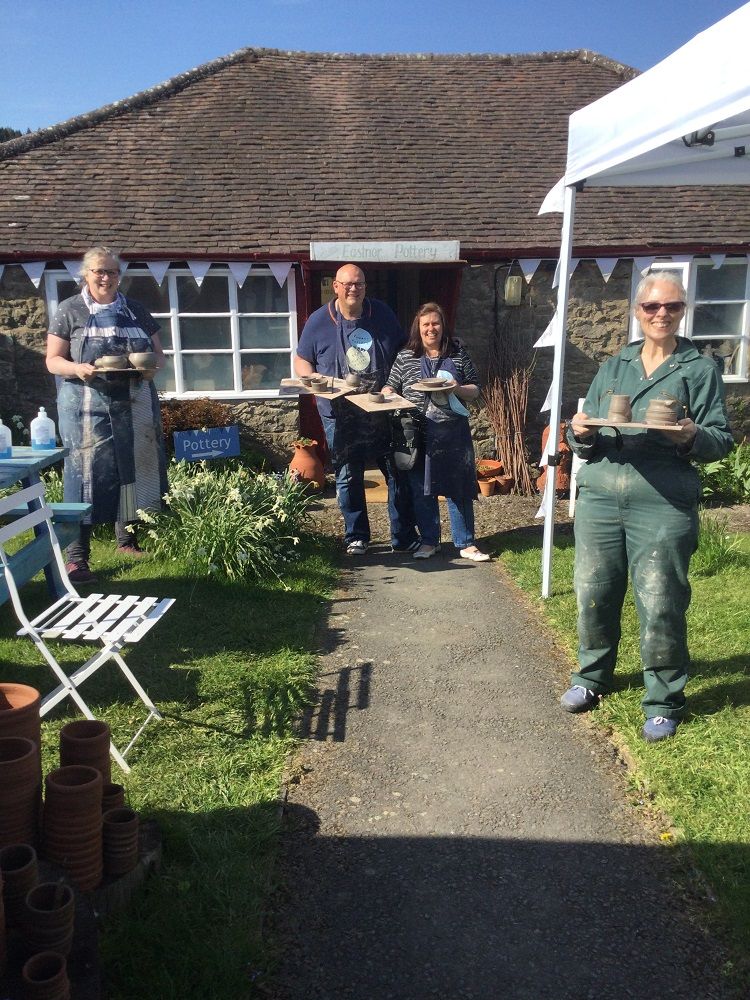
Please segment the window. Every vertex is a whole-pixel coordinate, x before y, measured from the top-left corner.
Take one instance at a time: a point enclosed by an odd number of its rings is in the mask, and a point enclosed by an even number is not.
[[[688,305],[678,334],[690,338],[703,355],[714,359],[719,367],[726,382],[747,381],[749,377],[750,345],[750,273],[747,256],[733,258],[728,256],[718,267],[710,258],[695,258],[689,262],[657,261],[651,266],[651,271],[665,270],[677,272],[688,291]],[[640,333],[637,321],[633,318],[631,324],[631,340],[640,339]],[[640,279],[634,274],[633,293]]]
[[[161,325],[160,337],[168,363],[158,375],[155,384],[164,397],[210,396],[215,398],[258,397],[277,397],[281,379],[292,375],[292,357],[297,341],[297,321],[294,276],[293,270],[282,288],[268,269],[255,265],[240,288],[227,267],[213,265],[199,287],[188,268],[171,268],[160,286],[145,267],[129,266],[124,275],[120,286],[123,293],[143,304]],[[48,272],[46,276],[48,304],[51,316],[60,301],[76,293],[78,287],[65,272]]]

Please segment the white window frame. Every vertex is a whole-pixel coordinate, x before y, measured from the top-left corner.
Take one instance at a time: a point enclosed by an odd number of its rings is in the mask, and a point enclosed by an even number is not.
[[[162,343],[167,357],[182,356],[180,341],[180,318],[211,317],[230,317],[230,348],[209,352],[202,350],[187,350],[184,354],[231,354],[234,386],[241,386],[242,357],[253,354],[280,354],[289,356],[289,376],[294,376],[293,365],[298,339],[298,316],[297,312],[295,270],[290,268],[285,284],[287,293],[288,313],[241,313],[238,308],[238,285],[228,266],[213,264],[205,276],[228,278],[229,311],[218,313],[180,313],[177,294],[177,277],[192,277],[191,271],[185,267],[170,267],[164,279],[167,283],[170,306],[169,312],[152,314],[162,327],[169,327],[172,345],[169,349]],[[288,318],[290,347],[268,348],[240,348],[240,318],[248,316],[267,318]],[[175,390],[159,390],[159,398],[170,399],[210,398],[219,400],[268,399],[281,398],[280,389],[189,390],[185,390],[181,363],[174,363]],[[53,316],[59,304],[58,283],[72,281],[71,276],[66,269],[45,271],[45,288],[49,317]],[[269,267],[254,264],[246,282],[262,276],[276,280]],[[130,277],[154,277],[147,267],[126,267],[124,274]]]
[[[692,340],[695,306],[707,303],[739,303],[740,299],[722,300],[696,300],[697,275],[699,266],[714,266],[710,256],[698,256],[685,260],[657,259],[651,265],[648,271],[668,270],[678,272],[688,293],[688,300],[686,309],[677,334]],[[743,263],[747,263],[745,292],[737,364],[738,374],[722,374],[723,382],[744,384],[750,381],[750,256],[727,256],[721,266],[735,266]],[[641,340],[642,335],[638,321],[631,311],[629,333],[629,342]],[[634,267],[631,288],[631,304],[635,299],[635,291],[643,275]],[[730,339],[725,333],[714,337],[703,335],[699,336],[701,341]]]

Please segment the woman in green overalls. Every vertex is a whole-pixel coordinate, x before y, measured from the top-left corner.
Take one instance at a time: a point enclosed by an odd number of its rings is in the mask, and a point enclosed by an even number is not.
[[[575,586],[578,608],[579,667],[560,703],[569,712],[587,711],[611,690],[619,640],[622,605],[630,573],[640,626],[640,646],[645,689],[643,738],[651,742],[674,736],[684,712],[688,662],[686,614],[690,599],[689,560],[697,545],[699,478],[691,461],[714,461],[726,455],[734,444],[728,424],[721,373],[713,360],[703,357],[689,340],[676,335],[685,310],[686,291],[674,273],[657,270],[642,280],[635,293],[635,312],[645,339],[629,345],[602,365],[590,388],[582,410],[570,421],[568,439],[575,453],[587,461],[578,469],[575,526]],[[588,426],[588,418],[606,418],[613,393],[630,397],[633,422],[643,422],[649,401],[677,399],[681,408],[680,429],[675,431]]]

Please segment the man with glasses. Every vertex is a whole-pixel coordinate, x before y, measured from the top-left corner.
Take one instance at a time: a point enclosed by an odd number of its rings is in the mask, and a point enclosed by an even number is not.
[[[407,339],[390,307],[379,300],[366,297],[366,282],[362,270],[354,264],[346,264],[337,271],[333,285],[336,298],[311,314],[302,332],[294,362],[296,374],[302,376],[315,373],[342,378],[353,371],[361,377],[361,391],[379,391],[385,383],[396,355]],[[337,500],[344,519],[346,552],[359,556],[367,551],[371,535],[364,488],[364,475],[368,462],[376,462],[388,481],[388,501],[393,551],[413,551],[419,546],[409,492],[393,467],[390,444],[390,423],[386,414],[367,414],[344,399],[331,401],[319,396],[316,400],[335,474]]]

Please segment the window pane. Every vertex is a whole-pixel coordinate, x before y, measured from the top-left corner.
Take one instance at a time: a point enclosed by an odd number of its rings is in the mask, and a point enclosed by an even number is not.
[[[280,287],[273,276],[260,276],[254,277],[251,273],[246,280],[242,288],[238,288],[238,308],[240,312],[263,313],[286,313],[289,309],[286,286]]]
[[[197,354],[195,355],[183,355],[182,360],[183,367],[184,389],[188,391],[222,391],[234,389],[231,355],[224,355]]]
[[[179,312],[197,312],[220,313],[229,311],[228,279],[224,276],[205,276],[200,289],[192,276],[177,276],[177,285]]]
[[[157,320],[161,325],[161,328],[158,334],[163,349],[173,350],[171,318],[169,317],[162,317]]]
[[[739,375],[740,345],[742,341],[738,339],[716,340],[704,341],[694,338],[693,343],[700,352],[706,357],[714,359],[723,375]]]
[[[214,350],[231,348],[231,341],[230,322],[229,318],[212,318],[206,317],[186,318],[182,317],[179,322],[180,328],[181,346],[183,350]]]
[[[725,263],[721,268],[715,270],[709,265],[697,267],[696,288],[696,300],[707,300],[744,299],[747,267],[746,261],[738,264]]]
[[[694,310],[693,329],[693,338],[708,335],[718,335],[725,334],[739,336],[742,330],[743,303],[721,305],[711,304],[697,305]]]
[[[170,309],[168,284],[166,278],[160,287],[152,276],[130,276],[126,275],[119,286],[122,293],[139,302],[151,313],[168,313]]]
[[[171,356],[167,356],[165,365],[156,375],[154,381],[157,390],[172,392],[176,391],[176,386],[174,372],[174,358]]]
[[[242,388],[246,390],[259,389],[278,389],[281,379],[290,376],[290,356],[286,354],[244,354],[241,361]]]
[[[240,345],[241,349],[266,348],[290,348],[289,320],[285,318],[240,317],[239,321],[240,337]]]

